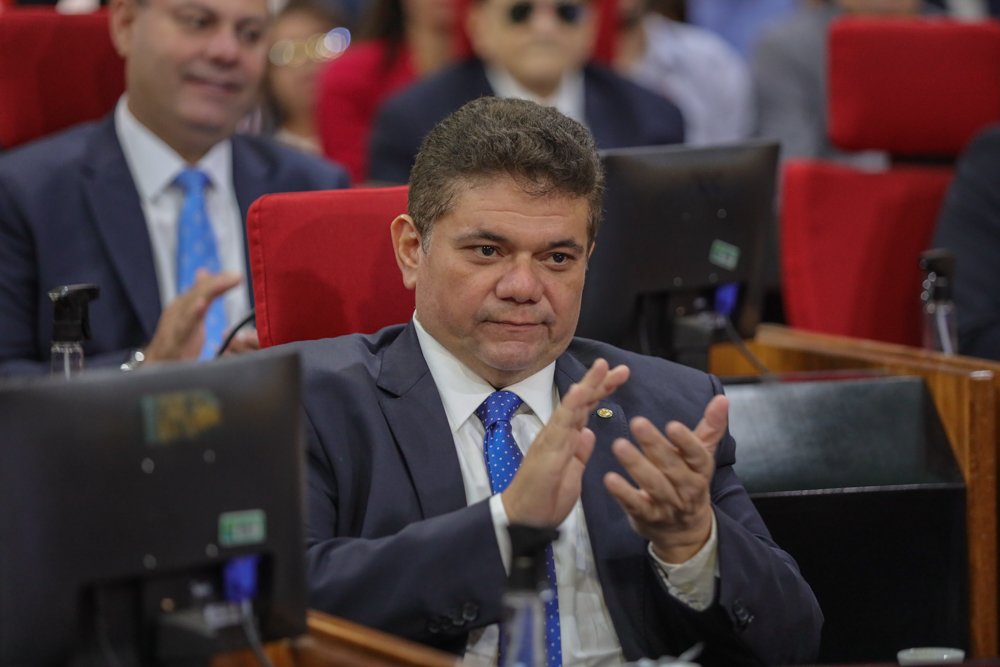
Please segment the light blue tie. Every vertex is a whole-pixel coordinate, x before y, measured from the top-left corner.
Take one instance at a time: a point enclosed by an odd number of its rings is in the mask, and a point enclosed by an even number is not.
[[[493,393],[478,407],[475,413],[485,426],[484,452],[493,494],[501,493],[508,487],[523,459],[521,452],[513,437],[510,420],[524,401],[511,391],[502,390]],[[551,544],[546,549],[546,566],[551,595],[545,603],[547,667],[561,667],[561,643],[559,611],[553,552]],[[501,625],[499,665],[504,665],[506,633]]]
[[[173,182],[184,191],[185,196],[178,223],[177,264],[177,295],[189,290],[195,281],[196,271],[202,267],[212,273],[219,273],[220,265],[215,236],[208,218],[204,197],[204,191],[209,182],[207,175],[199,170],[189,168],[182,171]],[[219,297],[211,303],[204,319],[206,338],[198,360],[212,359],[222,340],[226,325],[223,298]]]

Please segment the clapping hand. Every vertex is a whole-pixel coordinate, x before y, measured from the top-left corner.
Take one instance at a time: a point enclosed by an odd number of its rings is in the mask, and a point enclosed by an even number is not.
[[[714,453],[728,425],[728,399],[722,395],[714,397],[706,408],[702,419],[693,431],[679,422],[669,422],[663,434],[647,418],[635,417],[630,424],[633,434],[642,447],[642,453],[628,439],[620,438],[613,443],[613,452],[639,486],[635,488],[620,475],[610,472],[605,475],[605,485],[627,513],[634,530],[650,541],[657,556],[666,562],[679,564],[687,561],[698,552],[710,536],[712,521],[709,487],[715,467]]]
[[[583,472],[594,447],[595,435],[587,426],[590,415],[600,402],[627,380],[630,371],[623,364],[611,370],[605,360],[597,359],[580,382],[573,385],[563,398],[546,425],[536,437],[509,486],[501,495],[504,507],[511,523],[553,527],[559,525],[568,515],[579,498]]]

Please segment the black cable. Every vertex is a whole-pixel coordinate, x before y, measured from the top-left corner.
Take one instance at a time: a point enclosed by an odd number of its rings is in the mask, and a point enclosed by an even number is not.
[[[122,667],[122,664],[117,655],[110,640],[108,623],[106,602],[104,596],[105,590],[99,586],[95,588],[95,619],[97,634],[97,640],[105,661],[109,667]]]
[[[253,604],[251,599],[247,598],[242,601],[240,605],[242,612],[242,624],[245,636],[255,656],[262,667],[275,667],[264,651],[261,640],[254,621]]]
[[[728,316],[721,315],[719,319],[723,321],[723,328],[727,336],[740,352],[761,375],[764,382],[770,382],[775,380],[774,375],[745,344],[740,336],[733,326]]]
[[[221,357],[230,344],[233,339],[240,329],[246,325],[255,318],[255,308],[251,308],[249,312],[231,331],[220,346],[216,355],[216,358]]]

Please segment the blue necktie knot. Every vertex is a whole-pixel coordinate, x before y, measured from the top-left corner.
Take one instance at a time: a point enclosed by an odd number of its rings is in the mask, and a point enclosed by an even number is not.
[[[522,399],[512,392],[505,390],[501,390],[493,393],[476,409],[475,413],[483,423],[487,430],[499,421],[509,422],[517,410],[523,403]]]
[[[173,182],[184,191],[186,198],[194,194],[201,195],[209,182],[208,176],[203,172],[199,170],[191,168],[186,168],[180,172]]]

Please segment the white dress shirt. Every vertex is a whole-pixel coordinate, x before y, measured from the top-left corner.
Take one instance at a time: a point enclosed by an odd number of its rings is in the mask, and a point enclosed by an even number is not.
[[[136,119],[127,107],[127,96],[123,95],[115,108],[115,130],[138,193],[151,243],[162,308],[166,308],[177,296],[177,241],[178,221],[184,200],[183,190],[173,183],[180,172],[191,166],[161,139]],[[232,145],[228,139],[215,145],[194,167],[204,172],[210,181],[205,193],[205,206],[215,236],[221,270],[239,272],[244,278],[242,283],[225,294],[224,299],[227,326],[232,327],[250,311],[249,291],[244,252],[244,235],[242,217],[234,189],[232,175]]]
[[[603,595],[595,564],[582,505],[579,500],[559,528],[560,536],[553,546],[558,594],[563,664],[569,667],[581,666],[592,667],[623,664],[624,658]],[[413,319],[422,353],[439,392],[454,439],[469,505],[488,498],[503,564],[510,571],[511,547],[507,527],[509,523],[500,495],[492,492],[483,449],[485,429],[475,410],[495,389],[428,334],[414,315]],[[513,438],[524,454],[558,405],[559,397],[554,381],[555,362],[530,377],[505,388],[522,399],[523,403],[511,420]],[[694,558],[681,565],[667,564],[654,557],[672,595],[693,608],[703,610],[710,604],[714,595],[717,538],[714,517],[710,540]],[[470,632],[464,660],[466,665],[488,667],[497,663],[499,629],[494,625]]]
[[[646,51],[627,73],[634,81],[673,101],[681,110],[685,123],[685,143],[699,145],[737,141],[748,138],[754,129],[754,91],[749,68],[739,53],[720,37],[702,27],[673,21],[652,12],[643,18],[642,25],[646,40]]]
[[[532,101],[542,106],[554,107],[560,112],[586,126],[585,111],[585,89],[583,72],[579,70],[568,72],[563,75],[559,85],[551,96],[544,98],[537,96],[522,85],[506,70],[500,67],[486,64],[485,69],[487,79],[496,97],[523,99]]]

